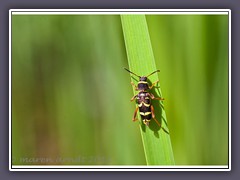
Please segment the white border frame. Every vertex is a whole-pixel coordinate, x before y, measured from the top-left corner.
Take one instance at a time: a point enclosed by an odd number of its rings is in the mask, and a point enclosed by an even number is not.
[[[10,9],[9,12],[9,170],[12,171],[231,171],[231,10],[229,9]],[[228,73],[229,77],[228,81],[229,81],[229,120],[229,146],[228,153],[229,164],[225,166],[106,166],[78,166],[80,165],[72,166],[60,165],[56,166],[42,165],[37,166],[33,165],[22,165],[12,165],[12,160],[11,153],[12,155],[11,134],[11,122],[12,118],[11,113],[11,97],[12,93],[11,88],[11,39],[11,19],[12,15],[75,15],[78,14],[78,15],[85,14],[100,14],[98,15],[109,14],[107,15],[113,14],[117,15],[124,14],[149,14],[182,15],[229,15],[229,71]]]

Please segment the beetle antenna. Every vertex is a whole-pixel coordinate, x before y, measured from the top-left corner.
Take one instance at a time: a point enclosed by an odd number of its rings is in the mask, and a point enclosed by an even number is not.
[[[140,78],[142,77],[132,72],[126,68],[124,67],[125,70],[134,75]]]
[[[153,72],[147,76],[145,77],[148,77],[157,72],[160,72],[160,70],[157,70]]]

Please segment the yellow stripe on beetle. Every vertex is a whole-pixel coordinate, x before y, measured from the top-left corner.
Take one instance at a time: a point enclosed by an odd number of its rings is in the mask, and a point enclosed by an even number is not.
[[[140,115],[146,116],[151,114],[151,112],[147,112],[143,113],[145,112],[140,112]]]
[[[142,84],[148,84],[148,82],[144,81],[139,81],[138,84],[144,83]]]
[[[138,107],[142,107],[143,104],[145,106],[148,107],[150,106],[150,104],[147,104],[143,102],[142,101],[139,105],[138,103]]]

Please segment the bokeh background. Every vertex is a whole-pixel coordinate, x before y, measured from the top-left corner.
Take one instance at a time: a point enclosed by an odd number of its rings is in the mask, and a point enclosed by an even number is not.
[[[135,107],[134,103],[129,101],[133,95],[129,74],[123,68],[128,66],[121,24],[120,15],[12,15],[12,153],[13,165],[51,164],[74,165],[145,165],[146,163],[138,124],[131,121]],[[161,90],[165,99],[164,103],[176,165],[228,165],[228,15],[147,15],[146,17],[157,67],[161,70],[159,74]]]

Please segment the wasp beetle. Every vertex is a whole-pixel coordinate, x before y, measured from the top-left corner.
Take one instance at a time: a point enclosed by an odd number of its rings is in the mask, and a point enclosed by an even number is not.
[[[125,68],[124,67],[125,70],[134,75],[140,78],[139,79],[137,86],[132,82],[131,83],[133,87],[134,87],[136,91],[140,91],[135,95],[131,98],[131,102],[132,101],[136,99],[137,105],[138,105],[134,113],[133,119],[131,120],[135,121],[138,119],[136,119],[136,115],[138,111],[139,110],[143,123],[148,127],[151,120],[152,119],[154,119],[158,126],[161,127],[161,125],[157,120],[155,117],[153,104],[152,106],[151,102],[151,98],[153,100],[164,100],[164,98],[156,97],[151,93],[149,92],[148,91],[154,87],[159,81],[154,82],[150,87],[147,81],[149,76],[150,76],[155,73],[160,72],[160,70],[157,70],[153,72],[146,76],[140,76],[136,74]],[[164,128],[162,129],[166,132],[167,132]]]

